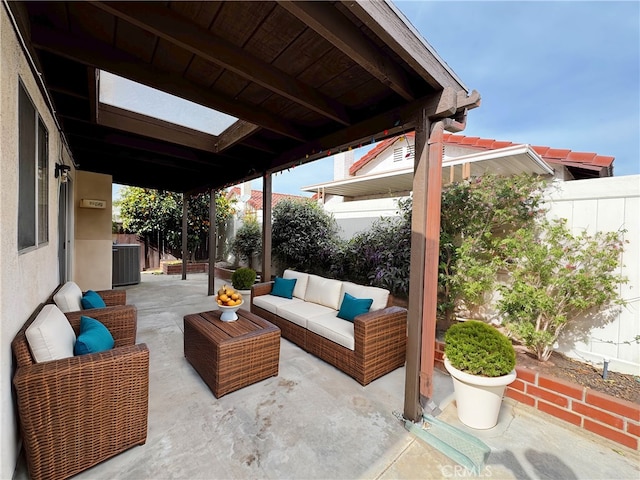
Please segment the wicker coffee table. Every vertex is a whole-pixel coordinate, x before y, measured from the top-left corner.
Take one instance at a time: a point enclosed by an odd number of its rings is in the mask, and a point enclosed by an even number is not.
[[[280,332],[279,328],[247,310],[241,309],[237,312],[238,320],[231,322],[224,322],[220,320],[221,311],[210,311],[184,316],[184,355],[209,387],[217,398],[236,390],[278,374],[280,343]]]

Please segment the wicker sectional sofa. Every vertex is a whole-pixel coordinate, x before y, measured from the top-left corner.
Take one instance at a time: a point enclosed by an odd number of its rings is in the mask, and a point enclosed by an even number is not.
[[[253,285],[251,297],[251,311],[279,327],[282,336],[312,354],[334,366],[364,385],[404,365],[406,352],[406,333],[407,309],[389,305],[389,291],[380,288],[364,286],[286,269],[282,278],[296,280],[292,298],[271,295],[274,281]],[[353,322],[337,317],[346,293],[358,299],[373,299],[369,312],[357,315]]]

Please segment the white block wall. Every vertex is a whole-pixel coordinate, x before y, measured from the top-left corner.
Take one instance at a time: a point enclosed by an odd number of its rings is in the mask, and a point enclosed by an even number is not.
[[[620,293],[629,304],[604,325],[595,325],[589,329],[586,340],[573,340],[573,330],[568,331],[560,339],[559,350],[570,357],[602,365],[605,358],[610,361],[608,369],[633,374],[640,374],[640,345],[634,339],[640,332],[640,175],[626,176],[563,182],[556,182],[557,190],[551,193],[549,216],[555,217],[565,217],[572,232],[576,233],[585,229],[591,234],[597,231],[610,231],[627,230],[623,238],[629,242],[625,246],[620,272],[629,279],[629,283],[621,286]]]

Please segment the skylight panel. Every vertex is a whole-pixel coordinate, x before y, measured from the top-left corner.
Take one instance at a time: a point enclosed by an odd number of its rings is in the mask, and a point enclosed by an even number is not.
[[[103,103],[199,131],[217,136],[238,120],[236,118],[181,98],[112,74],[105,71],[100,71],[100,82],[99,101]]]

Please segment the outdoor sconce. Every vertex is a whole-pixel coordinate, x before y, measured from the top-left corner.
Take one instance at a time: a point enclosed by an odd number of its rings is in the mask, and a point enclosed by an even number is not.
[[[59,176],[62,183],[66,183],[68,179],[68,173],[71,167],[67,165],[56,163],[55,166],[55,178],[59,178]]]

